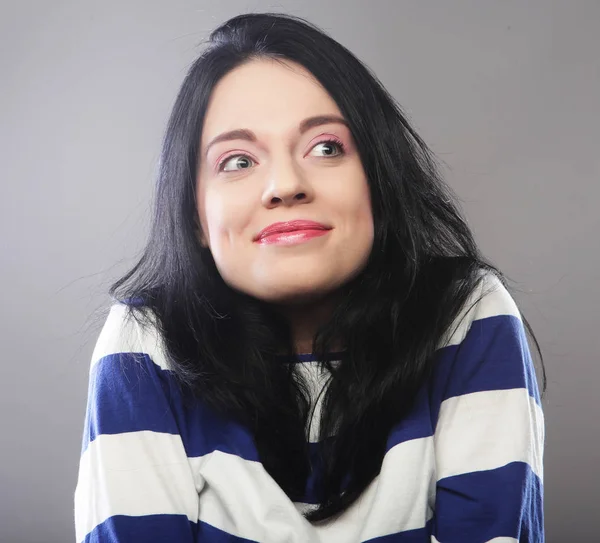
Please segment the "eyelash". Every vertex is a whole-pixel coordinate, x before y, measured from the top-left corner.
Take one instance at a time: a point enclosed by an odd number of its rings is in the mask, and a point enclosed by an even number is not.
[[[339,148],[339,154],[331,157],[326,156],[322,158],[338,158],[345,154],[345,146],[343,142],[335,138],[329,138],[318,142],[313,146],[314,149],[317,145],[326,144],[333,144]],[[227,173],[233,173],[223,171],[223,168],[226,163],[233,158],[242,157],[250,159],[254,162],[252,158],[245,154],[233,154],[226,157],[219,162],[217,166],[218,172]],[[235,171],[240,171],[238,170],[232,170]]]

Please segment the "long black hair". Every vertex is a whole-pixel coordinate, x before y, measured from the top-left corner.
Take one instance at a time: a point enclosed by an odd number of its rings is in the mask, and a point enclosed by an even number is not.
[[[142,299],[144,310],[131,303],[131,315],[147,324],[144,315],[151,314],[163,337],[171,366],[189,396],[246,425],[253,433],[262,464],[291,499],[301,501],[310,467],[305,429],[311,412],[307,389],[291,364],[282,364],[278,353],[296,354],[289,327],[268,304],[228,287],[220,276],[209,249],[203,248],[198,241],[199,222],[195,194],[199,142],[208,101],[215,84],[227,73],[243,63],[260,58],[295,61],[309,70],[336,102],[354,138],[370,188],[375,233],[372,251],[364,271],[343,287],[343,295],[329,322],[318,330],[313,343],[313,354],[330,372],[320,423],[322,476],[318,488],[319,508],[307,514],[309,521],[323,520],[344,511],[379,473],[390,428],[407,413],[418,390],[430,375],[439,343],[486,272],[494,274],[507,286],[503,273],[483,258],[449,188],[441,180],[434,157],[375,75],[349,51],[311,23],[294,16],[268,13],[239,15],[227,21],[211,33],[206,48],[189,69],[176,100],[165,133],[156,190],[154,215],[148,243],[138,263],[111,287],[110,294],[117,299]],[[328,356],[336,339],[342,338],[341,364],[331,365]]]

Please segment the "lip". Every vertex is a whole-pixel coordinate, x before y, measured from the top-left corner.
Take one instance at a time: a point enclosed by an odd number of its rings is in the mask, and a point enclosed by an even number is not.
[[[291,220],[293,221],[277,222],[266,227],[255,237],[255,241],[260,242],[269,236],[277,234],[282,234],[301,231],[324,231],[331,230],[331,227],[315,221],[307,220]]]

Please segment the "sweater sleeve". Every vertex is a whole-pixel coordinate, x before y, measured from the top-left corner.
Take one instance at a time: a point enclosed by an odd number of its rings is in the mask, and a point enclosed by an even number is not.
[[[142,541],[150,543],[167,542],[188,543],[196,540],[198,513],[198,494],[200,482],[196,480],[181,437],[173,410],[172,377],[156,363],[161,360],[159,341],[142,332],[138,324],[124,318],[125,306],[116,303],[112,308],[96,343],[91,365],[82,451],[74,500],[76,536],[78,542],[124,543]]]
[[[544,541],[543,514],[543,467],[544,423],[536,377],[522,321],[515,303],[502,284],[496,278],[484,281],[481,300],[474,306],[468,330],[447,349],[452,353],[441,373],[445,373],[434,439],[436,454],[436,494],[431,543],[521,542],[540,543]]]

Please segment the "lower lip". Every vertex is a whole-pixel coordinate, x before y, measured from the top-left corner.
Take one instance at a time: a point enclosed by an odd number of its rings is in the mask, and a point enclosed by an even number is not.
[[[295,230],[297,231],[275,233],[264,237],[256,241],[260,244],[265,245],[294,245],[306,242],[314,238],[323,236],[329,232],[329,230]]]

